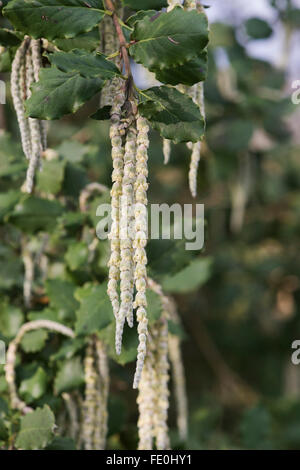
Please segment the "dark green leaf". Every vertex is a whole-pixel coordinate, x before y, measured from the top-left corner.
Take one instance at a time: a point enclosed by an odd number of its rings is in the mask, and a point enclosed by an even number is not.
[[[35,38],[46,38],[50,40],[57,38],[72,38],[81,33],[85,33],[93,29],[103,18],[104,12],[99,9],[100,3],[96,0],[90,0],[86,2],[82,0],[11,0],[3,10],[5,14],[17,29]]]
[[[146,17],[136,23],[132,35],[132,40],[136,42],[130,46],[130,53],[135,61],[142,64],[152,71],[173,67],[181,64],[199,56],[208,43],[208,29],[206,16],[195,11],[185,11],[178,6],[168,13],[163,13],[155,18]]]
[[[65,261],[66,259],[67,264],[72,271],[82,268],[87,264],[88,260],[88,256],[89,252],[87,244],[83,242],[77,242],[79,243],[74,243],[70,245],[65,256]]]
[[[20,44],[21,40],[19,36],[13,31],[5,28],[0,28],[0,45],[5,46],[16,46]]]
[[[83,368],[79,356],[71,359],[64,362],[57,375],[55,379],[54,387],[57,394],[77,388],[82,385],[84,381],[84,377]]]
[[[50,62],[62,71],[67,73],[70,72],[78,73],[85,78],[100,78],[104,80],[110,79],[121,73],[114,63],[106,59],[105,55],[98,53],[89,53],[80,49],[76,49],[71,52],[57,52],[48,55]]]
[[[55,420],[54,415],[48,406],[46,404],[43,408],[39,408],[21,418],[21,423],[20,430],[17,436],[16,442],[16,446],[18,449],[29,450],[43,449],[50,441],[53,437],[53,433],[55,424]]]
[[[154,10],[150,10],[146,11],[140,10],[139,12],[129,17],[126,22],[128,26],[133,27],[137,21],[139,21],[146,17],[152,17],[158,13]]]
[[[11,215],[10,214],[8,220],[22,230],[30,232],[41,230],[45,231],[53,229],[56,224],[56,219],[62,212],[62,207],[58,201],[52,201],[43,199],[33,196],[26,196],[24,200],[16,205]]]
[[[57,160],[53,160],[49,161],[43,161],[43,171],[37,173],[37,182],[36,186],[38,190],[44,193],[51,194],[57,194],[61,189],[64,177],[64,171],[66,162]]]
[[[245,25],[247,34],[253,39],[264,39],[268,38],[272,35],[273,31],[269,24],[265,21],[259,18],[251,18],[246,21]]]
[[[113,360],[122,365],[135,360],[137,355],[138,340],[138,336],[135,329],[129,328],[126,323],[124,329],[122,345],[122,351],[120,355],[117,355],[115,349],[115,324],[113,323],[106,328],[102,330],[99,334],[100,339],[104,341],[108,348],[108,354]]]
[[[72,162],[77,163],[81,162],[86,154],[87,154],[89,147],[78,142],[74,140],[66,140],[61,143],[61,145],[55,150],[66,160]]]
[[[20,191],[11,190],[6,193],[1,193],[0,196],[0,219],[3,219],[4,216],[12,211],[19,200],[21,195]]]
[[[121,0],[124,5],[129,7],[135,10],[146,10],[153,9],[158,10],[168,5],[167,0]]]
[[[4,302],[0,304],[0,330],[1,334],[8,338],[12,338],[16,335],[24,320],[24,315],[20,309],[11,305],[8,305]]]
[[[29,378],[22,381],[20,385],[20,394],[23,399],[28,403],[38,399],[43,396],[46,390],[47,384],[47,375],[43,368],[39,367],[33,376]]]
[[[103,87],[103,81],[99,78],[86,79],[74,72],[65,73],[54,67],[40,70],[40,80],[32,86],[32,96],[26,101],[25,106],[28,115],[36,118],[49,120],[54,119],[58,119],[64,115],[76,112],[83,104],[94,96]]]
[[[190,86],[201,81],[205,80],[207,72],[207,52],[205,51],[200,54],[200,56],[182,64],[169,69],[155,70],[155,76],[160,82],[172,85],[182,84]]]
[[[58,314],[58,318],[61,320],[71,320],[75,318],[75,312],[79,305],[77,301],[74,296],[75,289],[74,285],[70,282],[57,279],[51,279],[46,282],[46,291],[49,297],[50,301],[50,306],[55,309]]]
[[[140,113],[149,120],[152,125],[164,138],[172,140],[176,143],[183,142],[196,142],[200,140],[204,133],[204,121],[199,109],[190,97],[181,93],[177,89],[165,86],[155,87],[146,90],[142,93],[149,99],[139,105]]]
[[[196,259],[193,261],[185,268],[174,275],[165,277],[162,284],[163,289],[168,292],[185,293],[190,292],[196,289],[201,286],[209,279],[211,275],[212,259],[207,257],[207,258]]]
[[[21,344],[23,350],[28,353],[33,353],[38,351],[42,349],[44,346],[48,336],[48,332],[46,330],[40,329],[42,330],[31,331],[27,332],[22,339]]]
[[[56,46],[61,50],[68,52],[74,49],[84,49],[88,51],[92,51],[96,50],[99,46],[100,39],[99,32],[99,28],[97,27],[91,31],[77,35],[73,38],[67,39],[57,39],[53,41]]]
[[[97,120],[106,120],[110,119],[110,116],[111,106],[108,105],[101,108],[95,113],[90,116],[92,119]]]
[[[76,290],[75,298],[80,302],[80,307],[76,314],[77,318],[76,329],[77,334],[91,334],[104,328],[112,322],[114,317],[112,311],[111,304],[106,291],[107,287],[105,283],[101,285],[97,285],[87,284],[83,287]]]
[[[53,440],[46,448],[46,450],[76,450],[76,446],[73,440],[74,439],[72,439],[68,437],[57,437],[53,439]]]
[[[63,343],[61,347],[58,351],[58,352],[52,355],[51,358],[52,361],[56,361],[68,359],[71,359],[79,350],[83,348],[84,344],[84,338],[75,338],[70,339],[66,339]]]
[[[162,310],[162,306],[160,296],[159,296],[154,292],[150,289],[147,289],[146,295],[148,308],[147,306],[147,311],[149,323],[150,325],[154,323],[160,318]]]

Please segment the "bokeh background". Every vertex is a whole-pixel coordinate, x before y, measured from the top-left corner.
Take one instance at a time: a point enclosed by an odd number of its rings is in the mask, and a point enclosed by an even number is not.
[[[174,296],[182,322],[183,353],[189,404],[189,437],[186,443],[179,442],[175,427],[175,406],[171,401],[170,424],[173,448],[204,449],[300,449],[300,367],[291,363],[292,342],[300,337],[300,130],[300,106],[291,102],[293,80],[300,80],[300,0],[205,0],[210,26],[209,67],[205,90],[207,128],[199,170],[197,200],[193,202],[188,189],[189,150],[183,145],[173,146],[170,163],[164,167],[161,140],[156,132],[151,133],[149,203],[205,203],[205,248],[200,252],[185,252],[183,241],[150,241],[148,249],[150,275],[168,288],[168,292]],[[49,200],[61,200],[66,210],[49,229],[47,282],[60,279],[80,287],[87,281],[105,281],[108,247],[104,241],[97,247],[97,259],[89,267],[85,248],[89,233],[82,234],[77,202],[80,191],[90,180],[110,185],[111,162],[108,124],[89,120],[88,116],[97,109],[98,97],[75,114],[49,125],[49,145],[58,152],[59,159],[45,163],[46,170],[38,177],[38,190]],[[38,245],[43,227],[32,221],[35,216],[47,223],[43,207],[28,208],[20,215],[13,204],[24,177],[25,165],[20,146],[16,120],[8,93],[7,105],[1,106],[0,181],[1,240],[0,245],[0,331],[5,340],[12,338],[25,319],[37,318],[44,309],[62,312],[61,302],[51,299],[51,291],[39,277],[35,285],[35,298],[31,310],[22,308],[23,267],[20,240],[27,236]],[[109,448],[134,449],[136,445],[136,393],[131,388],[134,362],[123,366],[111,361]],[[43,353],[29,355],[18,371],[19,384],[25,381],[22,394],[34,406],[46,402],[59,411],[59,393],[52,393],[56,370],[52,360],[58,345],[49,343]],[[36,377],[41,392],[35,395],[28,382],[41,366],[47,368],[47,380]],[[90,209],[87,233],[93,229],[98,220],[94,211],[103,198],[94,197]],[[136,66],[135,75],[140,87],[145,88],[153,83],[153,78]],[[5,407],[7,390],[2,369],[0,379],[0,410]],[[9,57],[1,54],[1,78],[8,82]],[[77,379],[66,388],[71,391],[82,386],[77,368],[71,375]],[[176,283],[176,276],[192,262],[196,268],[186,271],[185,282]],[[72,324],[72,312],[66,311],[66,322]],[[65,384],[56,384],[58,390],[64,390]]]

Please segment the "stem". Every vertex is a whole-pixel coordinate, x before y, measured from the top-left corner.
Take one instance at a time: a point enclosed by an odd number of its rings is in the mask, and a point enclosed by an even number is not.
[[[124,63],[125,71],[128,79],[132,76],[131,71],[130,62],[127,49],[127,45],[125,37],[123,33],[122,28],[119,22],[119,19],[117,15],[115,7],[112,1],[113,0],[104,0],[105,5],[108,11],[112,12],[112,18],[116,31],[120,45],[120,49]]]

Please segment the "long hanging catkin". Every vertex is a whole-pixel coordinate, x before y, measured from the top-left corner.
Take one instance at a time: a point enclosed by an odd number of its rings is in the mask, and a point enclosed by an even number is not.
[[[16,111],[21,137],[22,146],[25,156],[29,161],[29,165],[26,177],[26,191],[30,193],[33,191],[34,183],[34,179],[36,168],[40,166],[41,160],[40,160],[42,151],[46,149],[46,128],[45,123],[36,119],[25,117],[24,102],[31,94],[30,88],[33,83],[38,80],[39,71],[42,64],[41,58],[40,41],[26,37],[16,52],[12,65],[11,82],[11,90],[14,107]]]
[[[183,441],[187,439],[188,427],[188,408],[186,388],[184,368],[180,345],[181,341],[179,337],[169,333],[168,336],[168,353],[172,369],[172,379],[176,402],[177,414],[177,424],[179,435]],[[180,324],[180,320],[177,312],[176,305],[173,299],[164,294],[161,286],[151,278],[148,278],[148,287],[160,297],[163,310],[165,316],[168,320],[172,320],[175,324]]]
[[[155,361],[154,343],[150,334],[148,337],[148,349],[144,365],[138,390],[137,404],[139,409],[138,430],[139,437],[138,450],[153,450],[154,425],[153,419],[155,410],[155,391],[154,384],[156,384]]]
[[[116,318],[117,318],[119,311],[118,281],[120,277],[120,200],[122,193],[122,186],[124,162],[124,152],[121,132],[120,131],[120,124],[122,112],[122,107],[125,101],[125,94],[120,81],[119,88],[115,96],[111,112],[111,119],[110,136],[112,148],[111,152],[113,165],[111,199],[111,212],[112,222],[111,231],[109,235],[111,252],[110,259],[108,264],[109,268],[109,276],[107,292],[112,304],[113,311]]]
[[[151,326],[148,338],[148,348],[144,366],[141,375],[141,379],[138,388],[139,391],[137,401],[139,408],[139,418],[138,422],[139,438],[138,450],[152,450],[154,439],[157,450],[166,450],[170,447],[167,421],[168,417],[169,399],[168,382],[169,378],[168,347],[168,328],[166,312],[162,312],[162,316],[155,324]]]
[[[137,388],[139,383],[146,353],[147,327],[148,323],[146,310],[147,304],[146,296],[147,274],[146,270],[147,262],[147,257],[145,248],[147,241],[147,194],[148,182],[147,184],[148,168],[147,163],[148,157],[149,137],[148,139],[149,127],[146,120],[140,116],[137,117],[137,128],[138,132],[137,141],[136,168],[135,193],[135,224],[134,255],[135,269],[134,273],[136,292],[134,306],[137,310],[137,314],[139,341],[137,361],[133,387]]]
[[[106,445],[107,426],[108,416],[107,406],[109,389],[109,375],[108,360],[105,347],[101,340],[97,337],[95,337],[95,358],[96,368],[98,373],[97,384],[96,420],[94,435],[94,450],[104,450]]]
[[[28,120],[25,116],[24,104],[24,100],[26,97],[26,80],[25,55],[30,41],[29,38],[25,39],[17,50],[12,64],[11,79],[11,92],[14,106],[16,113],[20,131],[22,147],[26,158],[29,159],[31,154],[31,141]]]
[[[124,168],[122,186],[122,190],[120,214],[120,297],[121,303],[117,318],[116,331],[116,350],[117,354],[121,354],[123,329],[126,317],[129,325],[133,326],[132,310],[133,308],[133,263],[132,250],[133,236],[132,232],[133,224],[133,210],[134,196],[133,194],[135,171],[136,137],[136,130],[133,123],[127,131],[124,158]]]
[[[93,442],[94,435],[96,415],[97,391],[97,374],[95,369],[94,358],[94,348],[93,339],[91,336],[88,340],[88,344],[86,348],[86,353],[84,361],[85,389],[85,397],[83,405],[83,410],[84,414],[83,421],[83,430],[82,432],[85,450],[93,450],[94,446],[94,440]]]
[[[34,118],[28,118],[29,126],[31,137],[31,155],[29,161],[29,166],[27,171],[26,180],[26,188],[28,193],[31,193],[33,189],[34,183],[35,172],[40,163],[40,159],[43,148],[40,121]],[[26,74],[27,94],[27,98],[29,98],[31,94],[30,87],[34,80],[34,74],[32,57],[30,48],[26,53]]]

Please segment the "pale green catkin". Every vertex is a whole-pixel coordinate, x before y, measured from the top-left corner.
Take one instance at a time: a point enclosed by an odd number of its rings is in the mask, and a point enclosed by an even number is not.
[[[30,308],[32,303],[32,293],[34,278],[34,272],[35,268],[34,263],[33,254],[30,250],[29,244],[25,240],[22,246],[22,256],[24,268],[24,272],[23,291],[24,304],[26,308]]]
[[[41,65],[41,58],[40,41],[26,37],[16,52],[12,65],[11,82],[11,92],[20,130],[22,146],[25,155],[29,162],[26,178],[26,191],[30,193],[33,191],[34,183],[34,178],[36,169],[41,163],[41,152],[46,149],[46,128],[44,122],[34,119],[25,117],[24,101],[30,97],[31,93],[30,87],[34,82],[38,80],[38,76]]]
[[[97,337],[95,337],[95,358],[98,375],[97,388],[98,392],[97,397],[96,424],[94,436],[94,448],[97,450],[101,450],[105,449],[108,424],[108,411],[107,409],[108,405],[109,383],[109,372],[108,359],[105,346],[101,340]]]
[[[133,235],[132,231],[133,225],[134,184],[135,174],[136,140],[136,133],[135,122],[128,129],[126,137],[124,157],[124,168],[122,184],[122,190],[120,214],[120,296],[121,304],[117,318],[116,331],[116,350],[117,354],[121,354],[122,344],[122,337],[126,317],[130,326],[133,326],[132,309],[133,311],[133,291],[134,287],[133,280],[133,260],[132,253]]]
[[[112,304],[113,312],[117,320],[119,309],[119,304],[118,283],[120,276],[120,200],[122,193],[122,186],[124,162],[124,151],[121,133],[119,128],[121,119],[122,110],[125,100],[125,94],[120,81],[119,88],[115,95],[111,112],[111,116],[110,137],[112,148],[111,152],[112,156],[113,169],[112,176],[111,203],[111,210],[112,224],[109,236],[110,242],[111,253],[108,265],[109,267],[109,275],[107,292]]]
[[[172,379],[176,402],[177,414],[177,423],[179,435],[182,440],[187,440],[188,424],[188,408],[184,367],[181,351],[181,346],[180,348],[181,341],[179,337],[169,333],[168,336],[168,353],[171,365],[172,365]],[[180,324],[180,319],[177,312],[176,305],[173,299],[164,294],[161,286],[151,278],[148,278],[148,287],[155,292],[160,298],[165,317],[176,324]]]
[[[86,348],[86,352],[84,362],[85,390],[85,396],[83,406],[83,410],[84,414],[83,419],[83,431],[82,431],[85,450],[94,450],[94,434],[96,418],[97,396],[97,374],[95,369],[94,358],[94,350],[93,339],[91,336],[88,340],[88,344]]]
[[[16,113],[21,136],[22,148],[27,159],[29,159],[31,154],[31,143],[29,127],[27,118],[25,116],[24,101],[26,94],[25,64],[25,56],[29,41],[25,39],[17,50],[12,64],[11,79],[11,92],[14,106]]]
[[[64,401],[67,412],[68,418],[68,434],[76,443],[78,436],[80,424],[79,419],[79,412],[76,400],[75,399],[71,393],[66,393],[66,392],[61,394]]]
[[[147,328],[148,324],[146,308],[147,306],[146,294],[147,280],[147,257],[146,253],[147,235],[147,194],[148,184],[147,180],[148,174],[148,167],[149,127],[147,122],[142,116],[137,116],[137,129],[138,133],[137,138],[136,164],[135,193],[135,237],[133,246],[134,248],[134,260],[135,266],[134,275],[136,291],[134,306],[137,310],[136,314],[138,323],[139,342],[136,369],[134,379],[133,388],[137,388],[140,380],[146,354]]]
[[[155,346],[151,337],[149,334],[148,339],[148,349],[144,365],[141,376],[140,385],[139,383],[137,402],[139,410],[138,427],[138,433],[139,437],[138,450],[153,450],[154,425],[153,419],[155,408],[155,391],[154,384],[156,383],[155,366],[155,359],[153,350]]]
[[[88,342],[84,364],[85,378],[85,396],[83,405],[82,439],[85,450],[104,450],[106,445],[107,425],[108,414],[107,410],[107,406],[109,386],[109,378],[108,361],[105,347],[98,337],[94,336],[90,336]]]
[[[167,421],[168,417],[169,399],[169,394],[168,383],[169,379],[168,344],[168,326],[167,317],[163,312],[162,316],[157,326],[156,337],[156,360],[155,364],[156,378],[156,395],[154,419],[154,435],[156,439],[156,446],[157,450],[168,450],[170,447],[168,432],[168,425]]]
[[[34,118],[28,118],[31,137],[31,149],[32,147],[31,155],[29,161],[29,165],[26,176],[26,189],[29,194],[33,191],[34,183],[34,179],[36,170],[40,163],[41,154],[43,150],[42,141],[40,121]],[[26,74],[27,94],[27,98],[29,98],[31,94],[30,86],[34,83],[34,76],[33,63],[30,49],[28,49],[26,53]]]
[[[169,356],[172,368],[172,378],[175,397],[176,401],[177,415],[177,425],[180,439],[184,442],[187,438],[188,428],[187,422],[188,410],[184,369],[181,351],[180,342],[181,342],[179,337],[169,333],[168,342]]]
[[[141,375],[141,379],[138,388],[139,391],[137,401],[139,408],[139,416],[138,423],[139,439],[138,450],[152,450],[154,442],[157,450],[168,450],[170,446],[167,421],[168,417],[169,399],[168,383],[169,377],[168,371],[169,367],[168,358],[168,328],[166,312],[162,312],[162,316],[155,324],[151,326],[148,338],[148,348],[144,366]]]
[[[168,164],[170,160],[171,154],[171,140],[167,139],[163,139],[163,148],[164,164]]]

